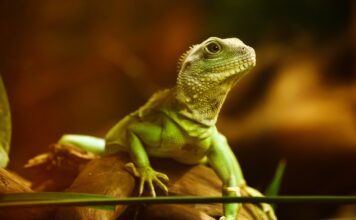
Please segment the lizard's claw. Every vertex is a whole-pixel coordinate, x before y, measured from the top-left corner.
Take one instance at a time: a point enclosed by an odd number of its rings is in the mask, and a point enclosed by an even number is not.
[[[261,203],[260,205],[263,212],[266,213],[267,216],[269,220],[276,220],[277,218],[271,205],[266,203]],[[244,189],[248,194],[248,195],[258,197],[263,197],[263,194],[261,193],[257,190],[251,187],[245,186]]]
[[[250,207],[249,209],[252,215],[259,219],[270,220],[276,220],[277,218],[271,205],[270,205],[266,203],[262,203],[258,205],[260,206],[254,207]],[[225,187],[224,186],[224,190],[231,193],[232,191],[237,197],[244,195],[252,196],[257,197],[263,197],[263,194],[261,193],[257,190],[251,187],[245,186],[247,185],[241,185],[243,186]],[[219,220],[235,219],[234,217],[224,216],[222,216]],[[239,204],[238,209],[241,207]]]
[[[137,167],[132,163],[127,163],[125,166],[133,175],[140,178],[139,193],[140,197],[141,196],[144,190],[144,186],[146,181],[150,189],[151,195],[156,198],[156,194],[153,183],[154,183],[166,194],[168,194],[168,189],[166,185],[159,179],[161,179],[167,182],[169,179],[167,175],[163,173],[153,170],[150,166],[142,167]]]

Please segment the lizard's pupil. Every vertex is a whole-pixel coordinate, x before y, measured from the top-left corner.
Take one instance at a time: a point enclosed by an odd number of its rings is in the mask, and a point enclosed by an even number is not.
[[[214,42],[210,42],[212,43],[209,43],[206,47],[208,51],[209,52],[214,54],[219,52],[220,50],[220,45]]]

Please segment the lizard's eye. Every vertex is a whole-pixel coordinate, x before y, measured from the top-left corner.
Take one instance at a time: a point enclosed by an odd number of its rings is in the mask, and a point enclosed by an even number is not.
[[[216,54],[220,52],[221,51],[221,47],[218,43],[214,42],[211,42],[207,44],[205,48],[206,51],[211,54]]]

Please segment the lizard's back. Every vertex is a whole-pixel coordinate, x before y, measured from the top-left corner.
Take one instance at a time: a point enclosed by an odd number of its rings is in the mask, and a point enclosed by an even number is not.
[[[133,124],[143,122],[149,122],[154,123],[160,125],[164,115],[160,110],[166,106],[171,101],[174,94],[174,89],[164,89],[166,90],[159,91],[153,94],[149,100],[142,106],[137,110],[129,114],[119,121],[107,134],[105,138],[106,139],[105,154],[111,154],[115,153],[119,151],[127,151],[130,143],[127,143],[127,137],[128,127]]]

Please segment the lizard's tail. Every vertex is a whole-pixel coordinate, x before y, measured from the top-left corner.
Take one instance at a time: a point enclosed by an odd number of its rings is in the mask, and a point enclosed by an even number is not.
[[[62,136],[58,142],[60,144],[69,144],[74,145],[80,148],[89,152],[91,152],[97,155],[101,155],[104,154],[105,150],[105,141],[104,139],[91,136],[84,135],[70,134],[66,134]]]

